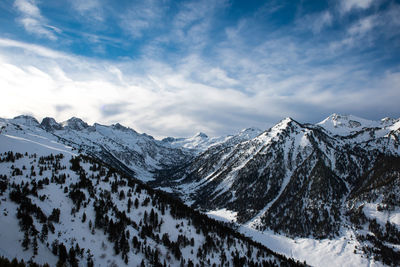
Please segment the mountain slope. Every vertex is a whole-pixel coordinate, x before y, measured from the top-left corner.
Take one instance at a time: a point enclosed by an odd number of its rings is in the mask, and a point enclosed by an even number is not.
[[[0,140],[7,152],[27,144],[38,151],[56,151],[70,155],[82,152],[110,165],[127,177],[136,177],[154,188],[165,190],[179,197],[189,205],[216,218],[233,222],[241,232],[248,234],[267,245],[271,245],[290,257],[293,253],[279,247],[268,240],[290,240],[282,242],[294,248],[300,248],[295,241],[301,238],[306,243],[330,253],[329,245],[348,247],[344,255],[341,251],[339,256],[354,254],[354,261],[364,266],[375,259],[387,265],[394,265],[399,261],[400,243],[398,239],[400,227],[399,150],[400,120],[386,118],[380,121],[369,121],[350,115],[334,114],[316,125],[300,123],[290,118],[286,118],[272,128],[262,132],[255,129],[247,129],[233,136],[210,138],[201,133],[191,138],[169,138],[159,141],[145,134],[139,134],[118,124],[110,126],[95,124],[91,126],[79,119],[73,118],[63,123],[57,123],[54,119],[45,118],[40,125],[33,117],[20,116],[11,120],[0,120]],[[301,260],[309,259],[316,264],[327,264],[322,257],[308,257],[306,252],[297,252]],[[360,254],[368,260],[364,261]]]
[[[139,134],[135,131],[118,124],[107,126],[96,124],[90,126],[79,118],[73,118],[61,123],[57,123],[53,118],[44,118],[40,125],[35,118],[28,116],[19,116],[11,120],[1,119],[4,134],[18,136],[20,133],[27,132],[34,135],[44,136],[52,141],[62,143],[75,149],[98,158],[116,167],[125,172],[129,172],[142,180],[146,181],[152,179],[152,172],[157,169],[168,166],[174,166],[181,163],[186,160],[191,159],[193,153],[189,150],[169,147],[164,145],[163,143],[146,134]]]
[[[154,266],[167,265],[176,266],[183,264],[188,266],[203,265],[255,266],[255,264],[286,266],[293,266],[297,264],[244,237],[231,229],[195,211],[163,193],[156,191],[136,180],[99,161],[86,156],[75,156],[72,149],[44,138],[37,142],[32,142],[31,137],[40,138],[28,132],[20,135],[18,139],[2,132],[0,142],[2,149],[12,149],[0,153],[0,208],[2,212],[0,219],[0,227],[7,230],[0,233],[0,255],[10,258],[29,259],[42,264],[46,262],[52,266],[64,262],[72,266]],[[65,151],[61,152],[59,147],[64,147]]]
[[[371,207],[377,207],[378,203],[388,201],[382,195],[386,194],[396,201],[400,195],[397,185],[400,178],[396,170],[382,168],[387,165],[392,166],[400,157],[399,141],[400,125],[399,120],[387,119],[377,122],[359,119],[353,116],[342,116],[334,114],[322,122],[315,125],[299,123],[287,117],[275,126],[253,139],[230,146],[214,146],[198,156],[190,163],[180,168],[161,171],[153,186],[169,187],[191,205],[204,211],[225,210],[234,221],[262,231],[271,230],[293,237],[333,238],[343,235],[345,230],[356,226],[352,218],[361,204],[367,205],[366,199],[354,200],[354,194],[361,192],[368,195],[371,202],[376,203]],[[388,254],[389,262],[393,263],[400,253],[396,243],[391,242],[388,248],[369,253],[382,260],[384,252]],[[400,213],[399,203],[392,204],[392,213],[389,217],[397,218]],[[390,229],[400,229],[400,223],[396,219],[391,222]],[[377,242],[386,242],[384,229]],[[370,231],[367,225],[364,233],[358,235],[363,236]],[[372,195],[377,186],[382,189]],[[373,179],[369,178],[370,172],[374,172]]]

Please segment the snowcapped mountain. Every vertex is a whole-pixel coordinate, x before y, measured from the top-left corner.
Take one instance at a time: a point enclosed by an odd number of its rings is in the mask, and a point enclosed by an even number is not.
[[[28,132],[32,135],[38,135],[43,136],[55,142],[62,143],[75,149],[98,158],[126,172],[129,172],[144,181],[151,180],[153,171],[160,168],[180,164],[187,159],[191,159],[193,153],[189,150],[173,148],[169,146],[165,146],[163,142],[156,140],[152,137],[146,134],[140,134],[132,129],[123,126],[119,124],[108,126],[101,125],[96,123],[92,126],[78,118],[72,118],[62,123],[58,123],[52,118],[44,118],[40,124],[37,120],[29,116],[19,116],[10,120],[1,119],[3,127],[2,133],[18,136],[23,132]]]
[[[400,177],[398,170],[400,126],[399,120],[387,119],[377,122],[361,119],[354,116],[343,116],[335,114],[318,124],[302,124],[290,118],[286,118],[270,129],[252,139],[229,146],[213,146],[183,167],[160,172],[157,181],[152,184],[161,188],[169,187],[188,203],[195,207],[204,211],[221,211],[238,223],[262,231],[273,231],[293,237],[333,238],[343,236],[348,229],[360,228],[356,235],[361,244],[359,250],[366,251],[381,261],[389,250],[392,256],[386,263],[392,262],[400,256],[397,239],[393,238],[389,246],[383,245],[386,241],[385,234],[395,236],[400,228],[400,223],[397,219],[381,220],[383,227],[375,242],[379,248],[371,252],[364,243],[370,223],[366,218],[364,228],[355,222],[354,216],[360,213],[360,207],[387,207],[388,199],[382,196],[383,192],[392,199],[390,212],[379,218],[400,218],[400,194],[398,188]],[[369,220],[373,220],[377,213],[361,209],[364,215],[364,211],[370,215]]]
[[[25,262],[33,262],[55,266],[170,266],[220,265],[253,266],[255,264],[277,264],[281,266],[293,266],[300,265],[235,232],[228,227],[197,212],[165,194],[154,190],[138,181],[99,161],[84,155],[77,156],[74,149],[46,137],[46,132],[37,131],[45,136],[35,135],[26,129],[19,129],[19,136],[11,135],[14,125],[6,125],[10,122],[0,121],[1,130],[0,139],[1,148],[0,157],[0,206],[1,210],[0,225],[0,256],[10,259],[16,258]],[[1,258],[0,263],[5,264],[6,260]]]
[[[316,125],[320,126],[331,133],[335,135],[346,136],[357,133],[362,131],[376,129],[384,129],[388,127],[392,127],[396,128],[396,124],[399,120],[389,118],[385,118],[380,121],[376,121],[368,120],[351,115],[345,115],[333,114],[328,117],[322,121],[316,124]]]
[[[400,162],[400,119],[385,118],[380,121],[370,121],[350,115],[333,114],[316,125],[298,122],[290,118],[286,118],[270,129],[263,131],[253,128],[246,129],[235,135],[211,138],[201,132],[190,138],[167,138],[160,141],[118,124],[107,126],[96,124],[91,126],[76,117],[60,124],[51,118],[46,118],[40,123],[30,116],[20,116],[10,120],[0,119],[0,143],[2,150],[24,153],[23,149],[27,146],[37,153],[56,151],[70,157],[83,153],[111,166],[126,177],[133,177],[148,183],[151,187],[161,189],[179,196],[185,203],[215,218],[233,222],[239,231],[288,256],[298,255],[296,259],[305,260],[315,265],[325,265],[337,259],[336,265],[347,266],[377,264],[392,265],[400,261]],[[311,246],[330,255],[318,255],[309,250]],[[332,253],[338,245],[344,247],[338,254]],[[308,246],[299,246],[296,240],[300,240]],[[293,248],[290,252],[285,247]]]
[[[36,135],[44,137],[52,141],[62,143],[77,150],[101,159],[109,164],[111,164],[123,171],[131,173],[143,181],[148,181],[153,179],[153,174],[156,170],[170,168],[176,166],[180,166],[189,161],[196,155],[217,144],[235,144],[253,138],[262,131],[255,128],[245,129],[235,135],[209,138],[205,133],[199,133],[190,138],[175,138],[171,137],[163,139],[162,141],[156,140],[151,136],[146,134],[140,134],[130,128],[125,127],[118,123],[113,125],[107,126],[95,123],[92,127],[79,118],[74,117],[66,121],[59,123],[52,118],[47,117],[43,119],[41,123],[31,116],[22,115],[11,119],[0,119],[3,127],[2,132],[17,136],[24,132],[29,132],[31,137]]]
[[[162,142],[169,145],[174,148],[185,148],[193,150],[198,154],[206,150],[212,146],[223,144],[229,144],[233,145],[243,141],[249,140],[259,135],[262,131],[256,128],[248,128],[241,130],[238,134],[218,137],[214,137],[210,138],[206,134],[202,133],[198,133],[192,137],[188,138],[180,138],[168,137],[163,139]]]

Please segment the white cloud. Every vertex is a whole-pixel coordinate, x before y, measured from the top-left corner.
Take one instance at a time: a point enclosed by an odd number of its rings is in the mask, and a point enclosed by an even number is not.
[[[330,112],[365,112],[382,105],[394,111],[398,105],[396,100],[400,98],[399,81],[400,73],[393,72],[381,77],[371,78],[367,72],[360,72],[357,65],[337,65],[321,67],[309,65],[307,60],[293,60],[300,57],[303,49],[292,44],[289,39],[282,38],[266,43],[254,51],[224,50],[218,52],[224,59],[219,66],[196,55],[192,55],[172,64],[164,62],[145,59],[141,59],[131,62],[118,63],[75,56],[32,45],[0,38],[0,86],[2,93],[0,100],[0,117],[10,117],[23,113],[29,113],[39,117],[52,116],[61,122],[73,116],[81,117],[91,123],[97,122],[105,124],[119,122],[140,131],[159,136],[187,136],[203,130],[211,135],[231,133],[245,127],[254,126],[265,128],[285,116],[291,116],[300,120],[310,121],[310,109],[314,114]],[[310,52],[306,57],[322,56],[321,51]],[[355,110],[354,99],[359,103]],[[368,80],[369,87],[364,87]],[[276,49],[284,47],[288,49]]]
[[[313,33],[319,33],[324,27],[329,26],[332,24],[333,18],[330,12],[326,11],[318,15],[311,25]]]
[[[40,56],[54,59],[63,58],[65,59],[70,57],[68,55],[61,52],[50,49],[47,48],[39,45],[30,44],[17,41],[9,39],[6,39],[0,38],[0,47],[4,47],[15,48],[21,49],[26,52],[27,51]]]
[[[305,30],[310,30],[315,34],[316,34],[320,33],[323,29],[332,25],[333,19],[332,13],[328,11],[324,11],[319,13],[310,15],[303,16],[297,19],[296,23],[298,28],[302,30],[307,29]]]
[[[373,15],[366,17],[361,19],[356,23],[350,27],[348,31],[349,35],[353,36],[358,35],[363,35],[370,31],[374,28],[376,24],[377,16]]]
[[[148,0],[150,1],[139,1],[132,4],[130,8],[122,13],[120,16],[120,24],[123,30],[129,34],[134,38],[139,38],[143,36],[144,31],[150,28],[154,27],[159,28],[164,26],[161,19],[164,14],[162,6],[164,4],[160,1]]]
[[[342,0],[341,3],[341,11],[344,13],[346,13],[352,10],[353,9],[366,9],[370,7],[374,1],[375,0]]]
[[[104,19],[104,14],[103,9],[100,2],[97,0],[70,0],[72,4],[72,7],[79,12],[81,16],[86,16],[84,17],[88,20],[103,21]]]
[[[186,46],[189,46],[193,50],[198,50],[203,48],[209,39],[208,35],[212,26],[213,19],[217,12],[227,6],[228,2],[224,0],[212,1],[214,0],[202,0],[200,1],[190,1],[182,4],[177,15],[174,18],[172,22],[172,34],[169,39],[178,43],[182,43]]]
[[[53,26],[47,24],[46,19],[42,15],[34,0],[15,0],[14,7],[20,12],[21,16],[18,20],[24,26],[25,30],[33,34],[40,36],[45,37],[51,40],[57,40],[55,33],[60,33],[61,30]]]

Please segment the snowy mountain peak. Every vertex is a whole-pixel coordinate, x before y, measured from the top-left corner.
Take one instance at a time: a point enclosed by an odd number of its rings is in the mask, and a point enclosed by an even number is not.
[[[316,124],[322,127],[326,130],[334,134],[339,135],[348,135],[355,131],[359,131],[365,128],[372,128],[380,126],[380,122],[365,119],[352,115],[342,115],[334,113],[322,121]]]
[[[55,119],[50,117],[46,117],[42,120],[41,125],[46,131],[51,131],[51,132],[55,130],[61,130],[63,128],[61,124],[57,123]]]
[[[131,131],[135,132],[135,133],[137,132],[132,129],[124,126],[119,123],[117,123],[110,126],[113,127],[111,128],[118,130],[126,132]]]
[[[286,117],[277,124],[276,125],[272,127],[272,129],[277,130],[281,130],[285,129],[294,124],[297,125],[299,125],[299,123],[293,119],[289,117]]]
[[[249,127],[251,128],[246,128],[240,131],[240,133],[247,133],[256,132],[260,132],[262,131],[258,128],[254,127]]]
[[[34,117],[27,115],[19,115],[21,116],[14,117],[12,120],[12,122],[19,124],[21,124],[27,126],[38,126],[39,124],[39,123]]]
[[[254,138],[263,132],[260,129],[253,127],[250,128],[248,128],[241,130],[238,134],[238,136],[243,137],[247,140],[253,139]]]
[[[80,131],[81,130],[85,129],[89,127],[89,125],[81,119],[79,118],[73,117],[68,120],[62,123],[63,126],[71,129]]]
[[[203,139],[207,139],[208,137],[205,133],[201,132],[198,132],[194,137],[194,138],[198,137]]]

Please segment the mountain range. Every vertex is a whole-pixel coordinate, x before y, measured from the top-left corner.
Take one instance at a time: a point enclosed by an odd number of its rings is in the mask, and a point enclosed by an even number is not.
[[[400,260],[400,119],[385,118],[380,121],[370,121],[350,115],[333,114],[318,124],[301,123],[291,118],[285,118],[273,127],[264,131],[254,128],[245,129],[234,135],[210,138],[203,132],[189,138],[178,138],[170,137],[159,140],[118,124],[107,126],[96,124],[91,126],[76,117],[60,123],[51,118],[44,118],[41,123],[31,116],[19,116],[13,119],[0,119],[0,152],[38,153],[43,150],[70,156],[81,154],[114,169],[121,175],[155,189],[164,191],[201,213],[229,222],[231,228],[273,248],[271,236],[279,236],[293,240],[313,240],[319,244],[326,242],[341,242],[346,252],[340,251],[339,255],[353,258],[344,264],[350,266],[374,264],[379,265],[396,265]],[[296,256],[300,260],[315,265],[324,264],[322,252],[319,258]],[[3,174],[13,171],[2,167]],[[283,249],[277,251],[293,257]],[[339,260],[330,264],[343,265]],[[10,187],[11,179],[6,184]]]

